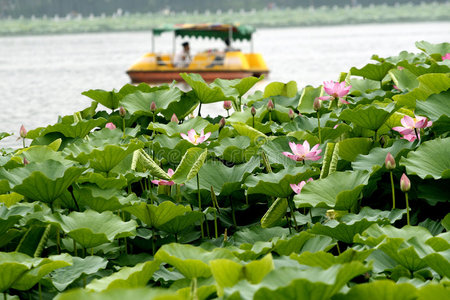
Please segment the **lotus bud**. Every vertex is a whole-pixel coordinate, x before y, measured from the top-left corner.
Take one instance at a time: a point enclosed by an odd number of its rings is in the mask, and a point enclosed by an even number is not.
[[[171,122],[177,123],[178,125],[179,121],[175,113],[174,113],[171,118]]]
[[[252,106],[251,111],[250,111],[253,117],[254,116],[256,115],[256,110],[254,106]]]
[[[326,217],[331,220],[332,220],[336,219],[337,215],[336,211],[334,210],[327,210],[326,213]]]
[[[406,192],[410,191],[411,185],[409,178],[403,173],[403,175],[401,177],[400,183],[400,187],[401,191]]]
[[[224,109],[228,110],[232,108],[232,102],[230,101],[224,101],[223,105]]]
[[[124,107],[122,106],[120,106],[119,111],[119,115],[123,118],[125,117],[126,113],[126,111]]]
[[[107,128],[111,130],[116,129],[116,125],[115,127],[114,123],[110,122],[106,124],[105,127],[106,128]]]
[[[268,102],[267,107],[267,109],[269,112],[273,110],[274,108],[274,104],[271,98]]]
[[[321,108],[321,103],[319,98],[315,98],[314,102],[313,103],[313,108],[315,111],[319,111]]]
[[[150,106],[150,110],[152,113],[156,112],[157,107],[155,102],[153,101]]]
[[[293,120],[295,116],[295,114],[293,110],[291,109],[289,109],[288,115],[291,120]]]
[[[223,128],[225,126],[226,122],[225,118],[223,116],[219,122],[219,128]]]
[[[27,134],[27,130],[25,128],[23,124],[20,128],[20,137],[25,138],[26,138]]]
[[[391,170],[395,169],[396,165],[395,159],[394,158],[390,152],[386,155],[385,164],[385,166],[387,170]]]
[[[23,163],[25,165],[29,164],[29,162],[24,156]]]

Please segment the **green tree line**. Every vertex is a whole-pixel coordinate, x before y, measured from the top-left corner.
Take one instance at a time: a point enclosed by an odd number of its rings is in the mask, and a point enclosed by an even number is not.
[[[21,16],[26,17],[36,16],[41,17],[45,15],[50,17],[55,15],[62,16],[69,14],[79,14],[86,16],[91,14],[96,15],[104,14],[109,15],[116,13],[119,9],[123,12],[134,13],[155,13],[164,10],[169,10],[175,12],[180,12],[184,11],[189,12],[204,12],[207,10],[211,12],[234,10],[269,9],[283,8],[333,6],[351,6],[360,5],[364,6],[385,4],[390,5],[410,3],[419,4],[424,0],[311,0],[206,0],[170,0],[166,1],[154,0],[81,0],[77,1],[71,0],[0,0],[0,17],[11,17],[16,18]],[[449,0],[435,0],[434,2],[446,3]]]

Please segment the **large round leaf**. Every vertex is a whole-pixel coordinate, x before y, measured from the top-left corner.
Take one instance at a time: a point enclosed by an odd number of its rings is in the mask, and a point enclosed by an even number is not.
[[[115,215],[111,212],[107,211],[100,213],[91,210],[87,210],[81,213],[79,212],[73,212],[66,216],[56,213],[50,216],[45,216],[45,220],[49,223],[55,224],[67,234],[84,247],[89,248],[95,247],[112,241],[116,238],[132,236],[136,235],[136,229],[137,223],[133,219],[127,222],[123,222],[120,217]]]
[[[153,101],[156,105],[156,113],[157,113],[167,108],[172,102],[178,102],[181,98],[182,92],[177,88],[173,88],[169,89],[166,89],[154,91],[149,93],[137,91],[124,97],[119,103],[131,114],[144,115],[152,116],[153,112],[149,109]]]
[[[400,160],[400,164],[406,167],[407,174],[416,175],[424,179],[429,178],[437,179],[444,178],[450,178],[450,138],[443,139],[437,139],[426,142],[419,146],[417,150],[409,153],[407,157]]]
[[[376,131],[381,127],[394,111],[395,105],[392,103],[384,107],[381,107],[377,105],[373,104],[369,105],[359,105],[352,109],[347,109],[343,110],[339,117],[342,120],[350,122],[358,126],[368,129]]]
[[[316,207],[333,208],[337,210],[347,210],[351,208],[359,198],[363,187],[368,184],[369,176],[368,172],[360,171],[348,171],[346,172],[335,172],[329,175],[325,178],[313,181],[304,186],[300,194],[294,196],[294,201],[297,207]]]

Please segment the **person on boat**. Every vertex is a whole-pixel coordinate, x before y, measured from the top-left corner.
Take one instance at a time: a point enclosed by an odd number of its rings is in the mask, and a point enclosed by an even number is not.
[[[183,51],[176,56],[174,62],[175,67],[178,67],[183,68],[188,67],[192,59],[190,53],[190,47],[188,42],[183,42],[182,45],[183,47]]]
[[[226,46],[224,50],[224,52],[239,51],[238,49],[234,48],[231,46],[230,41],[227,37],[225,40],[224,38],[224,42]]]

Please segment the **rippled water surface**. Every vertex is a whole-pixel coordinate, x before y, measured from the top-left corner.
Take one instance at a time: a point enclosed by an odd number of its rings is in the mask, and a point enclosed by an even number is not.
[[[150,49],[150,34],[145,32],[127,32],[125,33],[110,33],[17,37],[0,37],[0,131],[15,133],[15,137],[8,137],[0,142],[0,147],[20,145],[16,140],[21,123],[29,129],[56,123],[58,115],[66,115],[85,108],[90,104],[90,99],[80,93],[90,89],[118,90],[130,80],[124,71],[139,57]],[[348,71],[352,66],[361,67],[369,62],[371,55],[389,56],[396,55],[403,50],[418,52],[414,45],[414,41],[425,40],[434,43],[450,41],[450,22],[433,23],[378,24],[323,27],[264,29],[258,30],[254,38],[254,50],[262,53],[271,71],[269,78],[258,87],[262,89],[267,82],[296,80],[300,88],[309,84],[317,86],[326,80],[335,80],[341,71]],[[223,48],[222,42],[207,40],[191,40],[192,53],[208,48]],[[172,43],[172,36],[168,34],[157,39],[156,51],[171,51]],[[218,114],[213,105],[202,108],[203,113]],[[244,42],[235,45],[245,51],[250,49],[249,43]],[[178,47],[182,40],[175,41]]]

